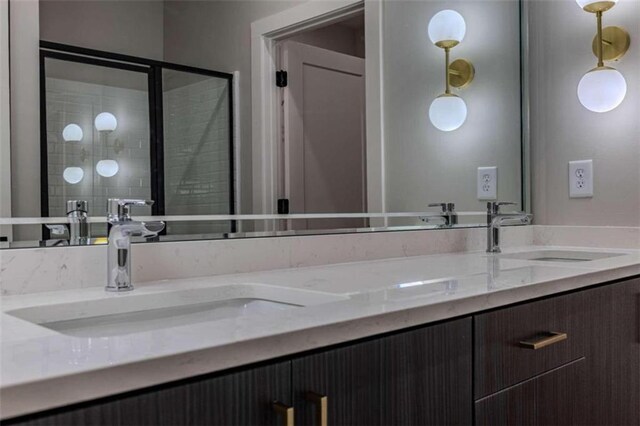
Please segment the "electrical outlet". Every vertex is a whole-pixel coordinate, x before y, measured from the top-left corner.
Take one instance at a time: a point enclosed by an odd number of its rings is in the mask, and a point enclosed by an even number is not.
[[[497,199],[497,167],[479,167],[477,170],[477,198],[480,200],[493,200]]]
[[[593,197],[593,160],[583,160],[581,161],[573,161],[569,162],[569,194],[570,198],[586,198]]]

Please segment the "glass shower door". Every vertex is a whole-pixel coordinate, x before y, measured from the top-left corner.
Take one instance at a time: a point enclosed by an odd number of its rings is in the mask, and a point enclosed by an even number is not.
[[[121,69],[108,66],[72,61],[59,57],[44,57],[44,79],[46,122],[46,150],[43,154],[43,173],[46,169],[46,185],[43,189],[42,210],[43,216],[66,216],[66,200],[88,200],[90,216],[106,216],[106,202],[108,198],[134,198],[151,199],[150,113],[149,100],[149,73],[147,68],[133,66]],[[93,224],[90,234],[95,237],[106,235],[106,224]],[[148,207],[137,210],[137,214],[150,215],[151,211]]]

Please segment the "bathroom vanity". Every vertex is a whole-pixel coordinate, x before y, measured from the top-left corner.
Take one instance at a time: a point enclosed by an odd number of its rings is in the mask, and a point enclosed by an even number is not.
[[[183,324],[167,321],[166,325],[127,330],[128,336],[119,336],[113,330],[80,323],[64,328],[54,321],[57,299],[65,301],[65,315],[73,315],[75,302],[98,315],[101,304],[115,300],[98,289],[79,290],[71,301],[65,292],[48,293],[48,302],[36,295],[11,297],[2,315],[29,334],[36,327],[50,331],[34,341],[57,353],[49,359],[19,359],[24,347],[4,344],[3,369],[17,384],[2,386],[2,399],[16,411],[6,425],[66,424],[70,425],[281,424],[419,425],[434,424],[640,424],[640,253],[636,250],[591,250],[532,246],[508,250],[498,256],[479,252],[448,254],[155,283],[138,288],[118,301],[124,312],[137,304],[127,299],[153,300],[153,307],[177,292],[184,301],[189,291],[203,301],[221,287],[226,298],[254,298],[305,306],[243,317],[231,314],[214,322]],[[43,410],[18,413],[21,397],[42,403]],[[48,368],[51,372],[11,373],[10,367]],[[57,407],[45,406],[64,394],[75,399]],[[417,274],[427,279],[409,282]]]

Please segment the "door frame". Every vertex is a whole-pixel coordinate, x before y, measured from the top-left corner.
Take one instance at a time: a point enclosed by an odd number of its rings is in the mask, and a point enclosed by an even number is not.
[[[364,12],[365,18],[365,66],[366,126],[367,204],[368,212],[385,213],[384,158],[383,81],[382,0],[311,0],[303,4],[254,22],[251,26],[251,49],[252,65],[251,70],[252,92],[252,139],[253,207],[254,213],[273,214],[277,213],[278,181],[277,175],[278,169],[278,91],[274,82],[277,62],[276,42],[294,34],[327,25],[333,22]],[[265,227],[272,225],[265,223]]]

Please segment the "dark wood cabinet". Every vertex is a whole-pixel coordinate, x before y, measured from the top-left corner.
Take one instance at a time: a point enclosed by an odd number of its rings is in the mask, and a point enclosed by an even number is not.
[[[586,382],[588,373],[585,359],[582,358],[568,364],[476,401],[475,413],[476,425],[481,426],[492,426],[515,425],[513,426],[574,425],[578,426],[590,424],[585,413],[585,407],[588,401]]]
[[[294,397],[296,410],[296,425],[319,425],[322,420],[318,418],[317,405],[306,398],[308,391],[327,397],[327,422],[331,425],[455,425],[472,423],[472,384],[471,317],[441,324],[426,327],[295,359],[292,364]]]
[[[317,404],[307,399],[308,392],[327,397],[327,407],[328,425],[378,425],[380,417],[380,339],[370,341],[356,344],[298,358],[292,361],[292,372],[296,425],[320,425],[322,420],[318,418]]]
[[[381,425],[471,425],[473,419],[472,386],[473,375],[472,362],[472,318],[464,318],[458,320],[391,336],[382,340],[381,353],[382,364],[381,420]]]
[[[273,401],[278,400],[285,404],[291,404],[290,363],[285,362],[209,378],[199,378],[190,382],[165,386],[159,389],[149,389],[136,394],[124,395],[64,409],[43,415],[2,423],[8,425],[41,426],[91,426],[95,425],[114,426],[124,425],[137,426],[160,426],[195,425],[219,426],[242,425],[274,425],[283,423],[272,407]]]
[[[640,279],[633,279],[481,314],[475,316],[475,371],[476,423],[480,425],[640,425]],[[567,332],[567,339],[537,350],[526,349],[520,342],[524,340],[534,340],[551,332]]]
[[[640,425],[640,279],[631,280],[584,291],[589,301],[585,308],[587,313],[588,323],[589,343],[586,354],[588,373],[588,387],[592,390],[587,408],[590,425]]]
[[[585,322],[587,315],[587,304],[583,293],[579,292],[500,309],[475,316],[475,340],[474,344],[475,362],[475,372],[474,395],[476,400],[585,356],[588,328]],[[566,339],[536,350],[526,346],[522,342],[537,342],[548,337],[552,333],[564,333]]]

